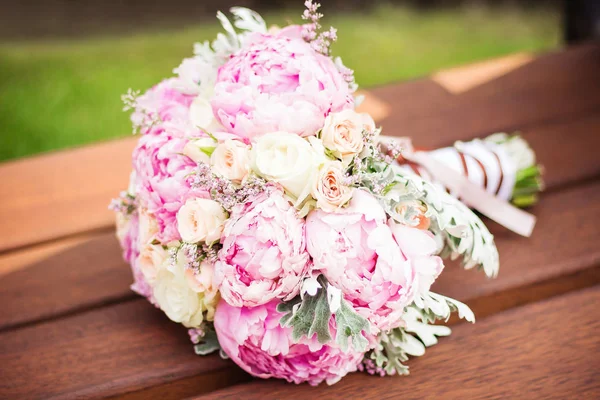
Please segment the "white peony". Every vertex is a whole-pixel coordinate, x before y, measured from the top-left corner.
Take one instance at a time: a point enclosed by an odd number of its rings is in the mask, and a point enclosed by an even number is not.
[[[324,154],[318,150],[318,144],[316,140],[314,144],[295,134],[283,132],[274,132],[259,137],[253,145],[251,156],[252,169],[260,176],[270,181],[279,183],[290,195],[296,199],[295,205],[302,203],[310,193],[312,185],[320,166],[325,160]]]
[[[249,172],[250,154],[249,146],[240,141],[229,139],[218,145],[212,154],[210,160],[213,172],[226,178],[239,185]]]
[[[189,111],[190,119],[193,125],[198,128],[208,128],[212,125],[214,120],[215,120],[212,108],[209,100],[203,96],[199,95],[192,102]]]
[[[213,243],[219,240],[223,229],[223,225],[227,217],[226,213],[220,204],[214,200],[201,198],[188,199],[177,213],[177,218],[178,230],[183,241],[190,243],[195,243],[203,241],[207,243]]]

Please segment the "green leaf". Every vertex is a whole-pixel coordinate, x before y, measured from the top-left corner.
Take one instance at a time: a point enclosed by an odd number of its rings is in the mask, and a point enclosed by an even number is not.
[[[344,352],[348,351],[348,346],[349,338],[351,338],[352,348],[356,351],[366,351],[369,344],[367,339],[362,335],[362,331],[369,332],[369,323],[365,318],[361,316],[349,305],[347,301],[342,300],[340,309],[335,313],[337,328],[336,341],[340,347]]]
[[[327,343],[332,339],[329,330],[329,322],[331,317],[326,292],[321,287],[315,296],[310,296],[306,295],[301,301],[299,295],[289,303],[280,304],[277,309],[281,312],[289,312],[281,318],[280,325],[285,326],[289,326],[293,328],[292,337],[294,341],[298,341],[304,336],[311,338],[316,332],[318,341],[323,344]],[[294,308],[299,302],[300,306],[294,312]]]
[[[215,151],[216,147],[199,147],[200,151],[201,151],[209,157],[211,157],[212,153]]]
[[[323,344],[329,343],[333,339],[329,331],[329,325],[332,315],[326,289],[329,284],[322,274],[318,279],[321,286],[313,297],[305,293],[303,298],[297,296],[289,302],[279,304],[276,310],[284,314],[279,321],[282,327],[288,326],[293,328],[292,337],[295,342],[299,340],[304,336],[310,339],[316,333],[318,341]],[[337,329],[335,340],[344,352],[348,351],[350,341],[352,344],[352,348],[357,351],[366,351],[369,344],[366,338],[362,335],[363,331],[368,332],[370,327],[367,320],[355,312],[348,302],[342,299],[340,307],[335,314],[335,318]]]
[[[208,330],[205,335],[202,339],[200,343],[196,344],[194,347],[195,353],[198,355],[207,355],[221,349],[220,345],[218,341],[216,332],[213,330]]]

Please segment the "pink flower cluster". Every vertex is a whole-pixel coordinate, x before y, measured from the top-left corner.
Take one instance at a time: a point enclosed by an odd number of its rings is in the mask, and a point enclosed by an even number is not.
[[[200,49],[204,56],[178,69],[179,77],[165,80],[138,98],[127,98],[134,109],[132,121],[142,134],[134,151],[132,182],[123,202],[116,204],[119,217],[119,238],[135,279],[132,288],[162,309],[169,318],[188,327],[198,347],[213,323],[222,350],[248,373],[262,378],[275,377],[296,383],[331,384],[359,368],[366,351],[377,345],[377,335],[403,326],[405,309],[425,294],[444,267],[430,232],[394,222],[378,197],[359,179],[351,180],[357,165],[366,165],[378,131],[371,117],[355,112],[351,86],[352,72],[333,62],[322,47],[335,37],[335,32],[307,37],[306,25],[273,30],[260,29]],[[314,297],[317,290],[327,302],[319,335],[298,334],[292,325],[281,325],[282,309],[296,302],[291,315],[308,296]],[[307,17],[315,30],[318,25],[317,6],[309,1]],[[355,333],[337,310],[350,313],[360,327]],[[202,71],[194,71],[195,64],[215,68],[204,80]],[[346,337],[349,333],[362,336],[358,342]],[[207,122],[201,128],[191,121]],[[321,44],[310,43],[320,37]],[[367,343],[360,349],[355,343]]]
[[[188,198],[208,198],[209,194],[201,189],[192,187],[188,177],[196,167],[196,163],[182,153],[187,140],[165,131],[155,135],[151,134],[142,136],[133,154],[133,165],[136,176],[136,192],[142,207],[146,208],[157,220],[159,228],[158,240],[164,243],[180,239],[176,217],[177,213]]]

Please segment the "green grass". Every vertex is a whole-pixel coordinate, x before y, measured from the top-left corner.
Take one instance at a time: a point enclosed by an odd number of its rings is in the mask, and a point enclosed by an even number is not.
[[[171,73],[183,58],[191,54],[193,42],[212,39],[219,29],[215,23],[205,23],[193,28],[167,32],[138,34],[126,37],[87,38],[81,40],[0,44],[0,160],[4,160],[126,135],[131,131],[128,117],[121,109],[120,95],[129,88],[146,89]],[[560,41],[559,13],[553,9],[469,8],[420,12],[406,8],[382,6],[365,15],[347,14],[328,19],[326,23],[337,27],[340,39],[334,46],[334,53],[341,56],[347,66],[355,69],[357,82],[364,87],[422,76],[438,69],[520,51],[543,51],[556,48]],[[267,17],[267,22],[281,24],[299,12],[281,12]]]

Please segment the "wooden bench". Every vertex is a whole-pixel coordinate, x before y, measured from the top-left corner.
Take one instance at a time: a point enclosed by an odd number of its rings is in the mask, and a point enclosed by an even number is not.
[[[128,290],[132,280],[113,233],[113,214],[107,210],[108,201],[126,186],[135,137],[1,164],[0,207],[0,359],[0,398],[72,398],[76,397],[177,398],[205,395],[209,398],[303,398],[318,396],[327,398],[474,397],[600,397],[599,358],[600,241],[600,46],[585,45],[555,53],[490,68],[490,63],[466,67],[479,77],[476,84],[447,84],[470,75],[468,69],[450,70],[429,78],[369,90],[370,103],[386,105],[380,121],[386,134],[411,136],[418,147],[437,147],[499,131],[521,130],[545,166],[547,190],[532,211],[539,219],[532,239],[521,238],[490,222],[501,256],[501,274],[494,281],[450,263],[434,289],[468,303],[477,314],[479,323],[455,325],[453,335],[427,351],[424,357],[410,361],[411,376],[378,378],[362,374],[352,374],[333,387],[292,386],[278,381],[253,381],[232,363],[215,356],[195,357],[185,329],[169,321],[161,312]],[[487,68],[488,79],[481,79],[482,68]]]

